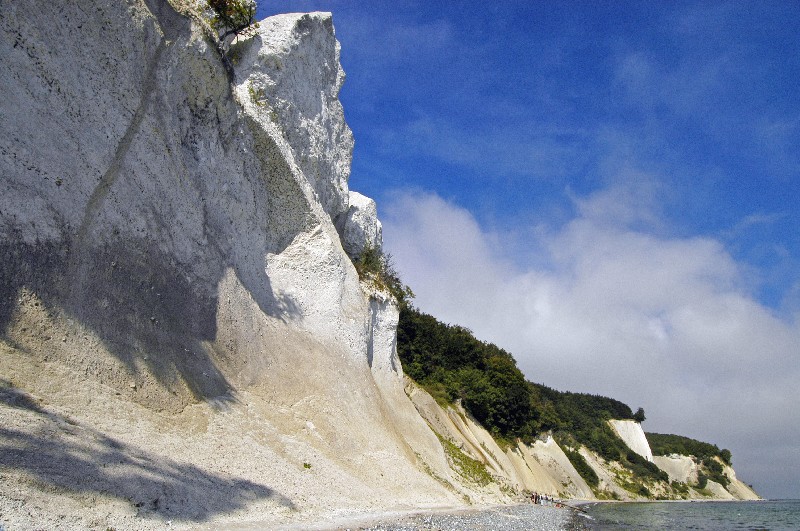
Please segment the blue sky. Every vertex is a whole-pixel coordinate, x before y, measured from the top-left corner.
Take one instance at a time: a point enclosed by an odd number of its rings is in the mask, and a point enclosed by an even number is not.
[[[418,307],[446,321],[459,323],[512,352],[529,379],[562,389],[603,393],[647,410],[646,430],[682,433],[732,448],[738,472],[768,496],[800,496],[800,414],[795,382],[800,381],[800,95],[800,2],[362,2],[308,1],[263,3],[258,15],[315,10],[332,11],[347,79],[340,96],[356,141],[350,187],[376,199],[384,225],[385,245],[416,294]]]

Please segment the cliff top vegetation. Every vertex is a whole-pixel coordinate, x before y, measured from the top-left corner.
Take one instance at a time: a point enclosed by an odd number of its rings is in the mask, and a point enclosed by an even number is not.
[[[530,443],[541,433],[552,431],[559,442],[568,447],[586,446],[606,459],[620,462],[639,476],[666,481],[666,474],[627,447],[612,431],[606,420],[644,418],[644,411],[633,412],[629,406],[612,398],[582,393],[563,392],[527,381],[510,353],[493,344],[478,340],[468,328],[446,324],[406,304],[401,310],[398,332],[398,353],[407,375],[416,381],[440,402],[449,403],[459,401],[472,416],[498,438],[507,440],[518,438]]]
[[[254,23],[258,3],[254,0],[207,0],[209,7],[213,10],[214,14],[211,24],[220,34],[220,39],[224,41],[226,38],[237,35],[242,33]]]
[[[687,455],[691,455],[701,459],[708,458],[718,457],[725,463],[731,465],[731,452],[727,449],[720,450],[717,445],[700,441],[680,435],[651,433],[647,432],[646,437],[654,455],[669,455],[674,454]]]
[[[360,279],[371,283],[376,289],[390,293],[401,307],[407,306],[414,295],[411,289],[402,282],[394,266],[391,254],[384,254],[380,248],[366,246],[357,257],[353,259],[353,263],[359,275]]]

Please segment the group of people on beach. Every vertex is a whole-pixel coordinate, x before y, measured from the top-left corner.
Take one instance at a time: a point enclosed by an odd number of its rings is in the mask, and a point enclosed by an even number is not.
[[[529,496],[533,504],[542,505],[551,505],[560,508],[563,506],[561,502],[545,494],[541,494],[534,492]]]

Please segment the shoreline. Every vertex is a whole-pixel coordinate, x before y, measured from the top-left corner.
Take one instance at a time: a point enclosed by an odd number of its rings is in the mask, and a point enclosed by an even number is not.
[[[586,512],[574,506],[565,505],[560,508],[553,506],[536,505],[522,502],[514,504],[495,504],[475,506],[444,506],[440,507],[368,511],[360,513],[346,514],[331,513],[326,515],[320,515],[316,520],[305,520],[281,524],[261,520],[245,521],[226,525],[229,530],[252,531],[263,529],[267,526],[278,531],[328,531],[397,528],[404,528],[418,521],[460,519],[466,520],[487,514],[500,514],[508,512],[523,511],[540,512],[544,515],[557,516],[561,519],[579,518],[579,512]],[[565,529],[573,529],[573,526],[566,526]]]
[[[723,503],[764,502],[770,500],[716,500],[712,499],[696,500],[599,500],[576,499],[572,500],[561,500],[562,508],[551,505],[536,505],[524,502],[512,504],[495,504],[475,506],[445,506],[437,507],[381,510],[341,514],[332,513],[325,515],[320,515],[319,519],[312,521],[300,521],[278,525],[273,528],[279,531],[299,531],[303,530],[320,531],[337,531],[347,529],[366,529],[399,526],[412,521],[426,518],[445,517],[454,517],[465,518],[482,513],[528,508],[534,511],[567,510],[577,519],[581,512],[589,517],[589,507],[601,504],[642,504],[665,503],[675,504],[719,502]],[[235,524],[231,529],[250,531],[264,528],[266,521],[252,521]]]
[[[762,498],[755,500],[725,499],[674,499],[662,500],[654,499],[632,500],[575,500],[573,505],[580,506],[600,504],[636,504],[640,503],[644,504],[649,503],[733,503],[756,503],[774,501],[781,501]]]
[[[347,514],[334,512],[317,515],[316,519],[310,520],[299,519],[298,521],[279,524],[262,520],[256,520],[245,522],[239,522],[227,528],[235,530],[257,530],[264,529],[266,524],[277,531],[330,531],[353,528],[358,529],[385,522],[399,522],[406,519],[430,515],[453,514],[468,514],[503,506],[494,505],[478,506],[437,506],[425,508],[412,508],[404,509],[400,508],[381,510],[371,510]]]

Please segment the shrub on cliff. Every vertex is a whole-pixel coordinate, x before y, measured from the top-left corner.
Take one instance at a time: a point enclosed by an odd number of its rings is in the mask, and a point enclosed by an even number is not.
[[[596,451],[608,459],[619,460],[625,449],[624,443],[616,437],[606,423],[607,419],[631,419],[633,414],[629,406],[611,398],[585,394],[560,392],[542,385],[527,382],[511,354],[493,344],[480,341],[467,328],[442,323],[433,317],[408,306],[402,309],[398,329],[398,351],[405,373],[439,398],[444,394],[450,402],[460,399],[464,407],[485,427],[497,435],[506,438],[519,437],[528,443],[539,433],[550,430],[572,432],[578,442]],[[367,263],[378,262],[375,257],[363,256],[359,260]]]
[[[257,5],[255,0],[208,0],[208,6],[214,11],[214,17],[211,22],[212,25],[218,32],[222,41],[228,38],[242,33],[254,23]]]
[[[631,470],[640,477],[649,478],[658,481],[668,482],[669,478],[668,474],[659,468],[655,463],[648,461],[643,457],[630,450],[625,454],[626,467]]]
[[[599,484],[599,478],[594,470],[580,453],[567,446],[564,447],[564,452],[570,462],[579,474],[591,488],[596,488]]]
[[[731,464],[731,460],[732,456],[730,450],[726,449],[722,449],[719,455],[721,459],[722,459],[724,463],[730,466]]]
[[[724,474],[722,465],[714,458],[709,457],[702,460],[701,465],[705,470],[706,474],[710,480],[717,482],[725,487],[730,483],[730,479]]]
[[[654,455],[664,455],[677,454],[695,457],[700,467],[702,481],[697,480],[704,485],[697,488],[705,488],[705,482],[709,479],[727,487],[731,480],[726,476],[722,465],[717,459],[730,466],[731,458],[731,452],[726,449],[721,450],[715,445],[678,435],[668,434],[645,433]]]
[[[396,300],[401,307],[406,306],[414,296],[410,288],[402,282],[395,268],[390,254],[384,254],[380,248],[367,246],[353,262],[361,280],[372,282],[377,289],[390,293]]]

